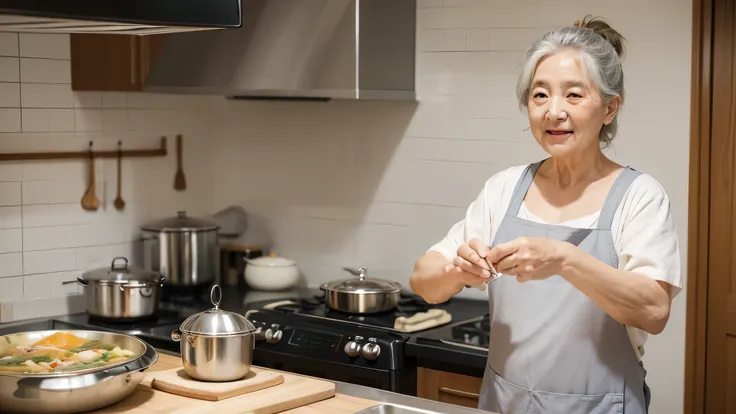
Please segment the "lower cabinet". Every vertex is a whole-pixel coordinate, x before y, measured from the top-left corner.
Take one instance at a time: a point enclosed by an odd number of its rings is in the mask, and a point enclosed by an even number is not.
[[[479,401],[479,396],[482,383],[482,378],[431,369],[422,367],[418,367],[417,376],[417,395],[421,398],[473,408],[477,408]]]

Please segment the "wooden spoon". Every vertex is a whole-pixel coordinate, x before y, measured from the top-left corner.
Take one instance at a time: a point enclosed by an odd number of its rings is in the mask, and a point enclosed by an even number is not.
[[[95,191],[95,183],[94,159],[92,149],[92,142],[90,142],[89,157],[89,185],[87,190],[85,194],[81,200],[81,204],[84,209],[90,211],[94,211],[98,210],[99,206],[99,200],[96,196]]]
[[[119,211],[125,207],[125,203],[121,195],[121,165],[122,159],[121,144],[121,140],[118,142],[117,177],[117,195],[114,201],[115,208]]]
[[[182,166],[183,163],[182,158],[182,150],[183,144],[181,135],[177,135],[176,139],[177,151],[177,169],[174,182],[174,189],[181,191],[186,189],[186,181]]]

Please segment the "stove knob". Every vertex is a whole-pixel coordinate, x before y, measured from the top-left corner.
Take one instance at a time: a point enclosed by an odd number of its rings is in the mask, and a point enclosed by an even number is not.
[[[354,341],[350,341],[345,344],[344,350],[347,355],[351,357],[355,357],[359,355],[360,353],[360,344]]]
[[[372,343],[367,343],[363,346],[362,351],[363,355],[366,359],[371,360],[375,360],[380,354],[380,347],[378,344]]]
[[[266,334],[265,333],[267,343],[278,343],[281,339],[283,335],[282,331],[278,330],[267,329]]]

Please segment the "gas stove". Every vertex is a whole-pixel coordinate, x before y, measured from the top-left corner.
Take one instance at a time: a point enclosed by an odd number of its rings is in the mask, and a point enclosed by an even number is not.
[[[412,395],[416,394],[416,368],[410,358],[405,358],[405,343],[419,332],[409,333],[394,329],[395,318],[439,308],[450,313],[454,321],[471,320],[487,310],[487,303],[472,300],[454,299],[440,305],[429,304],[413,293],[402,293],[398,305],[394,310],[373,314],[352,314],[335,311],[326,306],[324,292],[308,290],[266,300],[252,301],[244,291],[224,290],[220,308],[245,315],[254,325],[267,332],[266,340],[257,342],[253,361],[255,365],[377,388]],[[137,336],[157,348],[179,352],[179,343],[172,340],[170,335],[190,315],[212,308],[208,295],[194,295],[183,299],[162,301],[156,314],[151,319],[130,323],[120,323],[98,320],[85,313],[63,316],[53,320],[54,329],[84,329],[107,330]],[[442,328],[436,327],[421,332],[429,332]]]
[[[293,314],[311,318],[317,318],[325,321],[338,322],[356,325],[396,331],[393,326],[397,317],[409,317],[417,313],[424,312],[439,306],[429,304],[419,296],[411,293],[402,292],[398,301],[397,306],[394,310],[370,314],[355,314],[336,311],[327,306],[324,292],[308,297],[304,297],[281,300],[273,300],[251,303],[249,307],[263,311],[271,311],[283,314]]]
[[[402,292],[397,307],[393,310],[371,314],[354,314],[335,311],[327,306],[324,293],[296,298],[251,303],[246,315],[249,320],[267,333],[267,340],[257,343],[253,361],[257,365],[368,386],[413,395],[416,391],[416,371],[411,361],[404,358],[404,345],[414,334],[395,329],[394,324],[398,317],[407,317],[436,308],[443,308],[455,316],[466,317],[469,312],[457,303],[434,305],[428,303],[415,294]]]

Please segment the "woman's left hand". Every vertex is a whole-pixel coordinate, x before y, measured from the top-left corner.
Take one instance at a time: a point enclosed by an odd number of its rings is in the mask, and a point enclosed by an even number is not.
[[[533,238],[521,237],[505,243],[500,244],[492,248],[486,258],[495,268],[499,273],[516,276],[519,283],[531,280],[541,280],[559,274],[573,245],[557,240],[545,238]]]

